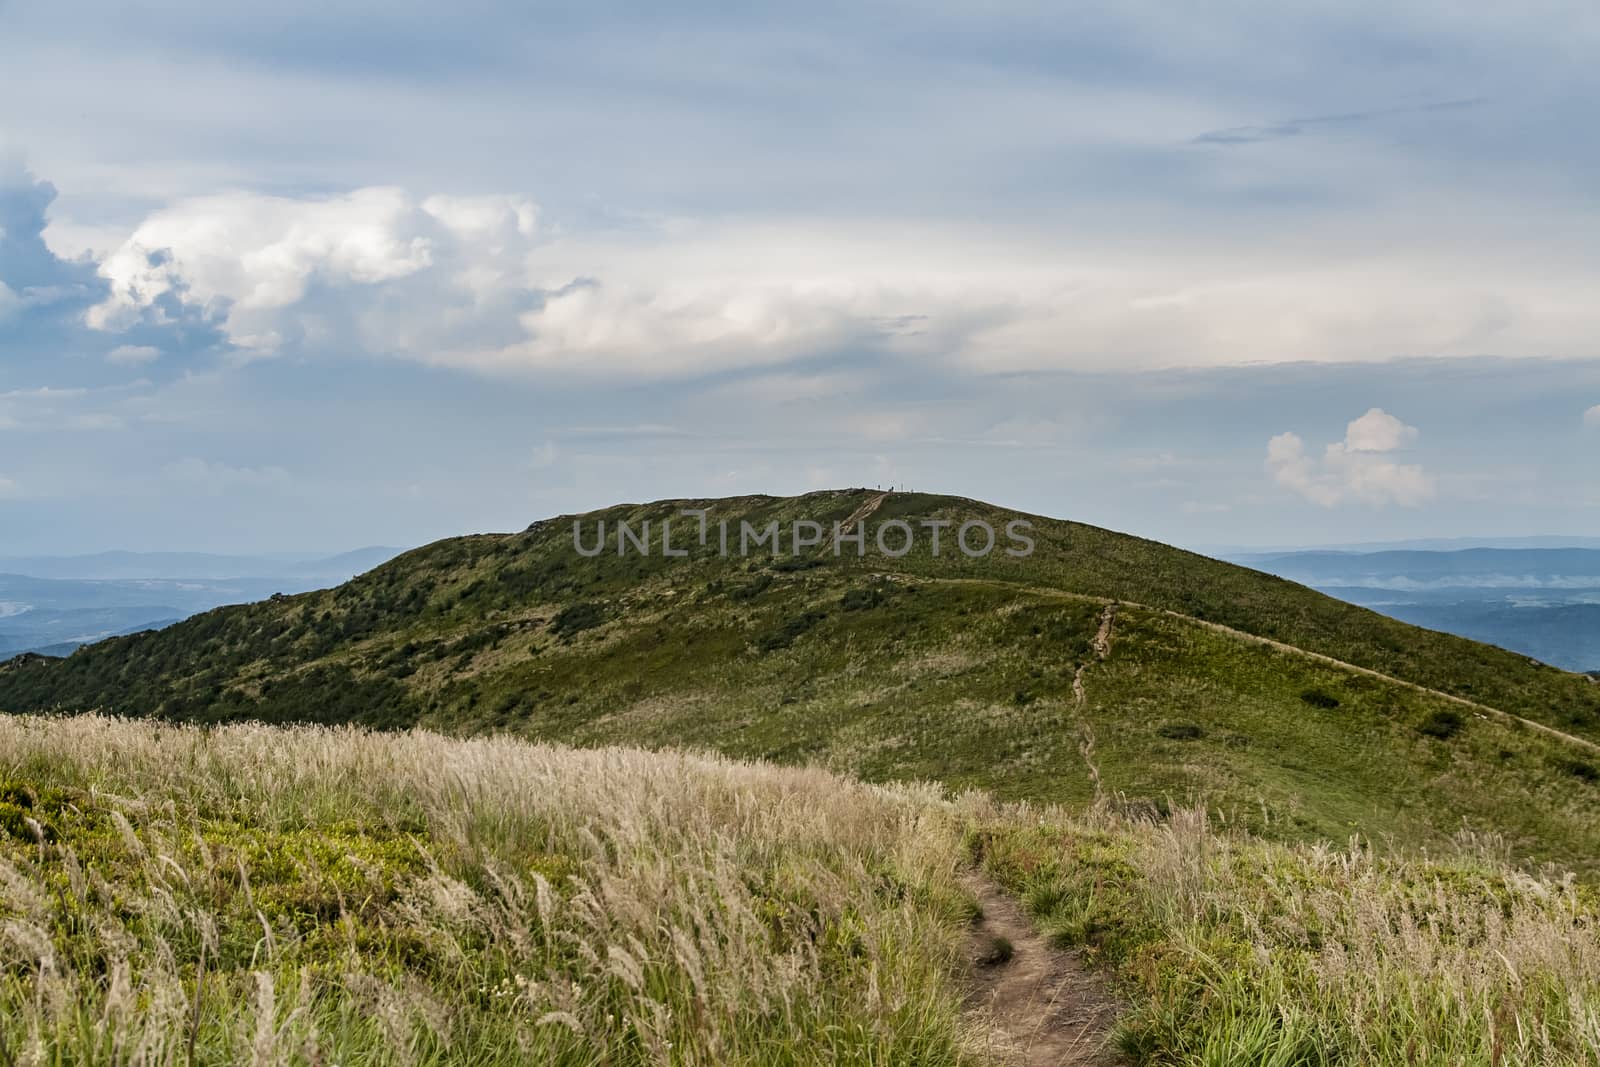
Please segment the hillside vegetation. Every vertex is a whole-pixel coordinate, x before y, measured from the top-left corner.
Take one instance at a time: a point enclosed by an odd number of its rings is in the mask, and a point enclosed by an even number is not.
[[[1465,836],[1432,860],[1381,859],[1359,838],[1345,848],[1273,845],[1217,826],[1196,810],[1128,815],[1109,798],[1076,812],[915,786],[877,787],[817,769],[789,769],[703,756],[613,748],[584,751],[505,738],[454,740],[423,732],[372,734],[345,727],[178,726],[92,717],[0,717],[0,1062],[155,1064],[830,1064],[1002,1066],[991,1017],[967,1000],[975,977],[961,946],[979,912],[962,886],[976,864],[1016,892],[1056,944],[1078,946],[1125,1006],[1111,1043],[1134,1063],[1161,1064],[1417,1067],[1600,1064],[1600,917],[1593,892],[1558,874],[1530,874],[1507,865],[1499,841]],[[980,967],[1010,965],[1001,945]]]
[[[336,589],[218,610],[162,631],[109,641],[61,660],[27,657],[0,668],[0,708],[16,712],[91,711],[205,723],[247,720],[428,728],[458,734],[496,731],[567,743],[695,746],[791,764],[819,764],[873,781],[921,779],[987,789],[1004,798],[1080,803],[1113,791],[1148,811],[1200,798],[1243,826],[1282,837],[1339,840],[1357,829],[1389,845],[1439,846],[1464,825],[1504,833],[1518,858],[1566,863],[1589,875],[1599,866],[1600,684],[1501,650],[1408,626],[1275,578],[1095,527],[1032,517],[1033,554],[970,559],[952,547],[951,527],[937,559],[924,532],[901,559],[844,545],[737,555],[738,524],[866,522],[985,519],[999,532],[1018,516],[970,500],[853,490],[800,497],[667,502],[615,508],[582,517],[586,545],[605,521],[607,550],[592,558],[575,551],[572,519],[545,521],[518,535],[461,537],[416,550]],[[616,522],[649,529],[658,551],[616,553]],[[703,547],[683,507],[706,507],[711,533]],[[665,558],[658,549],[664,520],[687,558]],[[1108,606],[1115,615],[1105,656],[1094,645]],[[718,522],[734,529],[731,555],[716,552]]]

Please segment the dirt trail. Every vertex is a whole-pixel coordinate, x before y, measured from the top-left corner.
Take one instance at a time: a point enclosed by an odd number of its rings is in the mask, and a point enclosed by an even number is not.
[[[1107,605],[1102,615],[1098,629],[1092,643],[1097,660],[1104,660],[1110,655],[1114,621],[1117,610],[1117,602],[1112,602]]]
[[[1117,605],[1114,601],[1107,604],[1101,618],[1097,632],[1092,641],[1092,650],[1096,662],[1105,660],[1110,653],[1113,627]],[[1082,706],[1086,701],[1086,693],[1082,677],[1091,663],[1086,662],[1079,665],[1074,673],[1073,690],[1076,704]]]
[[[838,527],[841,532],[847,531],[857,523],[866,519],[878,509],[889,494],[885,491],[869,498],[846,518]],[[836,539],[833,547],[837,548],[838,540]]]
[[[1085,763],[1097,802],[1104,794],[1104,785],[1095,752],[1095,737],[1089,721],[1080,715],[1078,723],[1079,741],[1079,751]],[[1092,641],[1095,662],[1104,661],[1110,654],[1113,628],[1117,607],[1116,602],[1110,602],[1104,609],[1097,632]],[[1084,675],[1091,662],[1080,663],[1074,674],[1072,686],[1075,706],[1081,713],[1087,702]]]
[[[1052,947],[1034,928],[1018,905],[984,874],[970,871],[962,881],[982,907],[983,918],[974,926],[970,940],[975,980],[968,1007],[990,1038],[988,1051],[1022,1067],[1114,1067],[1126,1062],[1106,1047],[1118,1009],[1101,980],[1089,972],[1074,953]],[[1011,958],[1002,960],[995,950],[998,938],[1011,945]]]

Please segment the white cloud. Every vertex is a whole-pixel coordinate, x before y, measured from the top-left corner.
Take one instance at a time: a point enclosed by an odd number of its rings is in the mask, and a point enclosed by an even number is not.
[[[14,498],[20,495],[21,487],[15,480],[0,475],[0,499]]]
[[[422,201],[421,209],[441,222],[455,235],[466,240],[485,242],[508,242],[513,236],[526,239],[535,236],[538,211],[530,201],[510,196],[463,197],[435,195]]]
[[[1320,460],[1307,453],[1304,440],[1292,431],[1275,435],[1268,443],[1266,466],[1276,483],[1328,509],[1351,499],[1377,507],[1390,503],[1414,507],[1435,496],[1435,482],[1420,465],[1397,463],[1386,455],[1417,439],[1419,431],[1376,407],[1348,424],[1344,441],[1328,444]]]
[[[283,313],[303,303],[314,283],[343,287],[374,287],[404,279],[433,266],[435,234],[449,239],[452,230],[395,188],[364,188],[336,198],[301,200],[240,193],[186,200],[149,217],[99,267],[111,283],[111,297],[89,312],[89,325],[105,330],[124,327],[159,299],[178,290],[185,302],[226,312],[226,327],[231,341],[247,349],[269,351],[281,343],[280,328],[288,324]]]
[[[121,345],[107,353],[106,358],[108,362],[121,365],[141,365],[153,362],[160,358],[161,353],[159,349],[151,346]]]
[[[1584,414],[1583,419],[1586,426],[1600,428],[1600,405],[1595,405],[1587,410]]]
[[[1348,424],[1344,447],[1351,452],[1386,452],[1395,450],[1419,437],[1419,431],[1379,408],[1372,408],[1364,415]]]
[[[1040,369],[1116,370],[1294,361],[1379,361],[1403,355],[1588,354],[1588,338],[1600,330],[1600,310],[1589,297],[1600,277],[1581,272],[1554,280],[1477,274],[1457,257],[1386,265],[1330,259],[1311,263],[1268,246],[1243,255],[1178,244],[1157,254],[1130,251],[1109,234],[1066,241],[1045,233],[976,232],[955,222],[836,224],[814,219],[716,224],[674,218],[578,235],[541,228],[534,203],[512,195],[414,197],[399,188],[374,187],[316,200],[238,193],[184,200],[150,215],[100,264],[113,292],[88,318],[99,329],[123,327],[173,295],[218,315],[230,340],[251,356],[290,347],[393,357],[487,373],[662,378],[778,364],[808,355],[867,346],[987,373]]]

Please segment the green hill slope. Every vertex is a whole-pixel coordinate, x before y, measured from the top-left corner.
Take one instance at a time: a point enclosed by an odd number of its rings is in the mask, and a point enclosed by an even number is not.
[[[187,721],[349,721],[385,727],[419,724],[457,732],[507,731],[566,742],[695,746],[792,763],[816,762],[876,780],[919,777],[988,788],[1003,797],[1077,802],[1101,789],[1147,809],[1196,794],[1249,826],[1288,836],[1341,838],[1356,829],[1406,845],[1431,845],[1467,826],[1504,832],[1518,855],[1591,869],[1600,850],[1593,812],[1600,795],[1600,685],[1499,649],[1409,626],[1263,574],[1094,527],[1031,516],[1032,555],[1006,556],[1005,525],[1020,516],[972,500],[859,491],[623,506],[582,517],[585,548],[604,520],[609,543],[592,559],[575,550],[571,517],[511,535],[457,538],[414,551],[337,589],[212,612],[161,632],[108,641],[61,661],[25,660],[0,668],[0,707],[11,711],[98,710]],[[865,556],[851,544],[738,554],[739,527],[814,521],[823,529],[861,514],[870,532]],[[972,559],[951,547],[957,524],[988,521],[1001,537],[993,553]],[[893,559],[876,550],[874,532],[897,519],[917,534],[911,552]],[[617,521],[650,528],[654,553],[616,552]],[[708,509],[705,546],[683,508]],[[925,520],[950,520],[936,557]],[[662,522],[685,557],[660,555]],[[720,521],[729,521],[731,556],[718,553]]]

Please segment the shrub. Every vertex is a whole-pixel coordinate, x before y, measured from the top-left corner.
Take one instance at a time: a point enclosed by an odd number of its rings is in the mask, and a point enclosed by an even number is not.
[[[552,631],[563,640],[569,640],[578,633],[601,625],[606,620],[603,606],[590,602],[580,602],[563,608],[552,621],[551,626]]]
[[[1561,769],[1575,777],[1587,782],[1593,782],[1600,781],[1600,769],[1593,763],[1586,760],[1574,759],[1565,759],[1560,763]]]
[[[1465,727],[1465,721],[1460,714],[1452,710],[1438,710],[1431,713],[1417,728],[1420,734],[1442,740],[1448,739],[1459,733]]]
[[[879,587],[852,589],[846,592],[841,599],[840,604],[843,610],[850,612],[868,610],[881,606],[889,600],[887,594]]]
[[[728,595],[731,600],[738,602],[752,601],[772,586],[774,580],[772,574],[762,574],[743,586],[731,590]]]
[[[1174,740],[1197,740],[1205,737],[1205,730],[1198,724],[1186,721],[1175,721],[1164,723],[1157,727],[1156,733],[1162,737]]]
[[[827,617],[824,612],[808,611],[801,615],[788,619],[779,628],[764,635],[756,642],[760,651],[767,652],[789,647],[797,638],[810,630]]]

